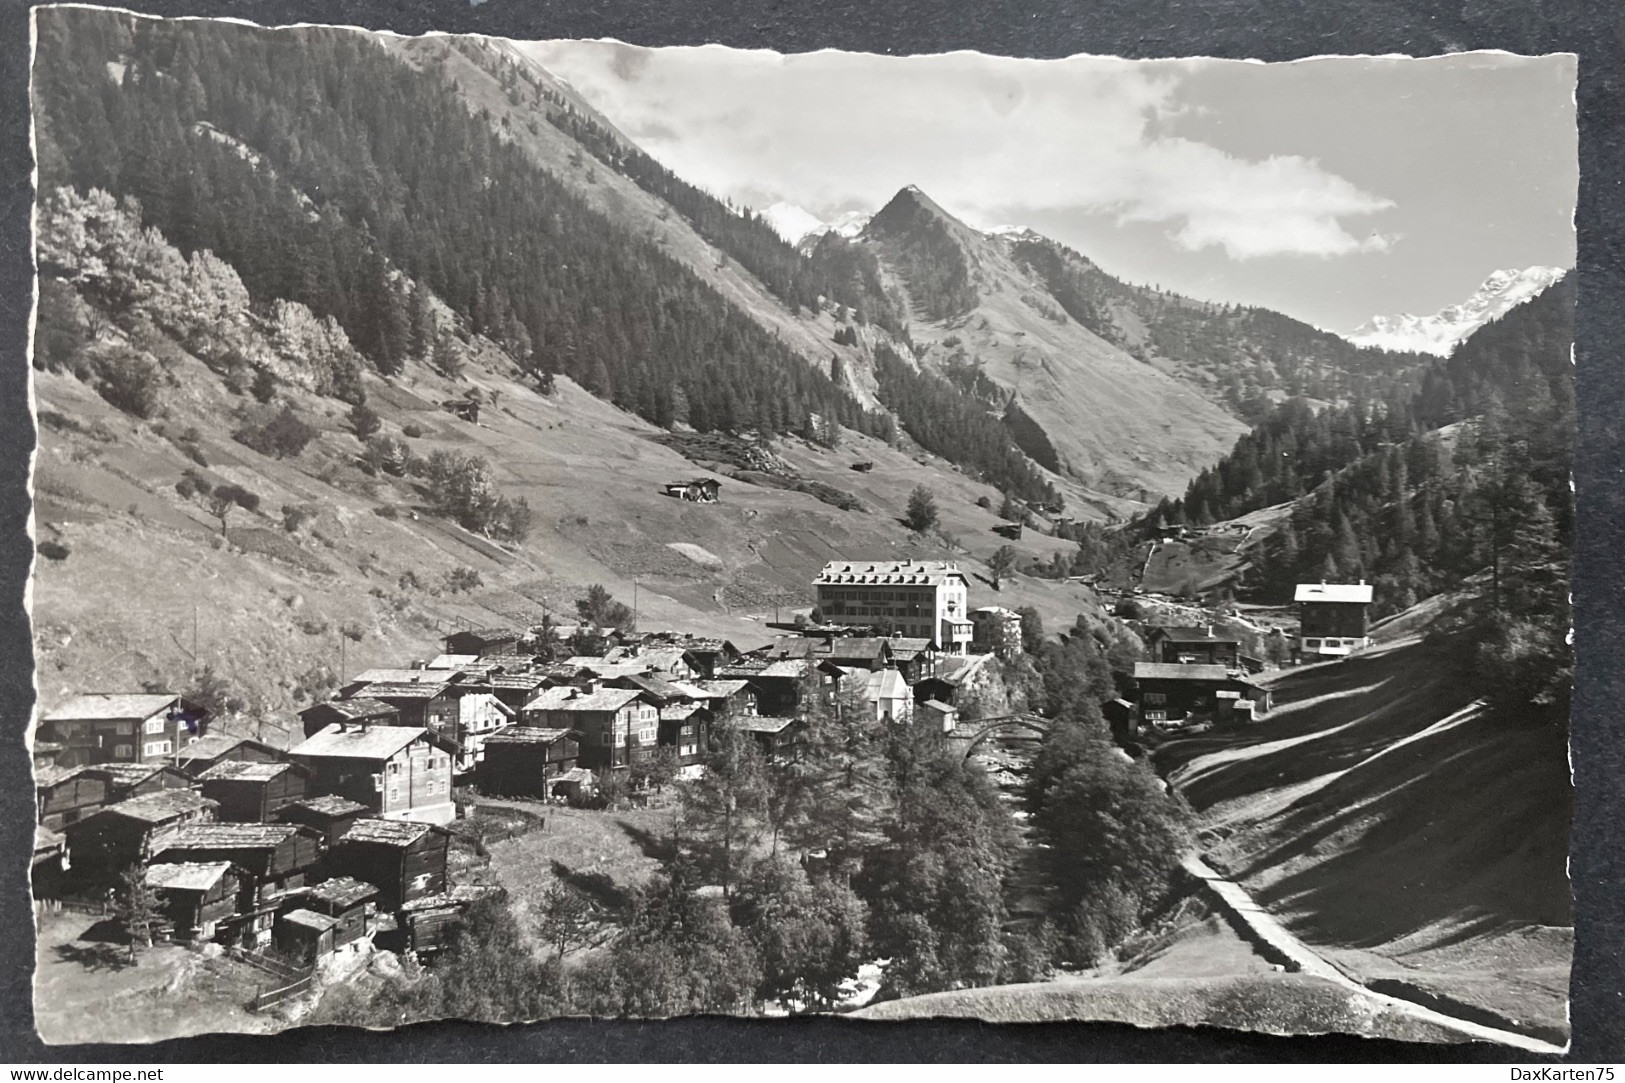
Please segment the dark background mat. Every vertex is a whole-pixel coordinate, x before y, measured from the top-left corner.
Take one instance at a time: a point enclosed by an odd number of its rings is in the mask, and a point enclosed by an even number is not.
[[[1571,752],[1577,789],[1571,863],[1577,922],[1571,1010],[1574,1062],[1625,1061],[1625,857],[1620,820],[1625,808],[1624,680],[1625,604],[1625,378],[1625,7],[1616,0],[1107,0],[1090,3],[1017,0],[794,2],[778,0],[420,0],[133,0],[120,6],[155,15],[233,16],[266,25],[319,22],[414,34],[437,30],[519,38],[610,37],[648,46],[711,43],[794,52],[831,48],[898,54],[974,49],[997,54],[1056,58],[1081,52],[1137,57],[1196,55],[1277,61],[1322,54],[1436,54],[1488,47],[1526,54],[1568,50],[1579,55],[1580,150],[1577,367],[1580,438],[1576,480],[1579,532],[1575,588],[1577,679]],[[29,8],[22,0],[0,0],[0,713],[0,1062],[360,1061],[1448,1061],[1521,1062],[1530,1058],[1502,1047],[1422,1045],[1341,1037],[1283,1039],[1207,1028],[1147,1030],[1106,1024],[987,1025],[970,1022],[863,1023],[837,1019],[782,1021],[695,1019],[656,1023],[562,1021],[510,1028],[438,1023],[385,1034],[317,1027],[271,1037],[207,1036],[143,1046],[43,1046],[32,1031],[33,940],[26,877],[33,813],[30,768],[23,741],[33,702],[29,629],[22,601],[30,563],[27,484],[34,432],[27,404],[26,344],[32,297],[30,214],[33,200],[28,116]]]

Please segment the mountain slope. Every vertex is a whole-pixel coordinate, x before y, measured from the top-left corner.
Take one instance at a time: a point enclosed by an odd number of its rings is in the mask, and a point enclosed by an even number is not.
[[[1014,260],[1008,239],[981,234],[953,218],[917,189],[903,189],[870,221],[855,243],[876,253],[886,268],[890,286],[911,304],[910,336],[921,363],[946,372],[957,366],[976,368],[1015,399],[1055,445],[1061,473],[1115,496],[1144,500],[1166,490],[1216,456],[1244,427],[1188,385],[1132,358],[1065,314],[1039,280]]]
[[[1405,313],[1388,316],[1376,316],[1345,336],[1354,345],[1447,356],[1476,330],[1536,296],[1562,278],[1566,272],[1562,268],[1536,266],[1518,270],[1502,270],[1492,273],[1468,299],[1426,317]]]

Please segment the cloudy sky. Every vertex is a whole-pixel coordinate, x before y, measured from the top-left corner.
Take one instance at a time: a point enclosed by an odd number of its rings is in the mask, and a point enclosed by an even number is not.
[[[1434,59],[1326,59],[1274,65],[1225,61],[1024,60],[967,53],[905,58],[831,52],[791,55],[717,47],[645,49],[614,42],[540,42],[524,46],[543,65],[565,79],[646,150],[689,181],[760,210],[780,201],[798,205],[826,220],[848,210],[872,211],[910,183],[974,226],[1025,225],[1070,245],[1121,277],[1209,299],[1267,305],[1329,329],[1349,330],[1376,313],[1428,313],[1463,299],[1495,269],[1574,263],[1572,220],[1577,176],[1572,57],[1523,58],[1481,52]]]

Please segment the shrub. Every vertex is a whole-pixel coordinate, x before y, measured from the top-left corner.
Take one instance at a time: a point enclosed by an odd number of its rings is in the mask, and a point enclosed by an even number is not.
[[[907,504],[904,520],[909,529],[917,533],[926,533],[938,522],[938,511],[934,495],[931,490],[922,485],[916,487],[911,493]]]
[[[267,368],[261,367],[256,370],[248,389],[251,395],[261,404],[268,404],[276,397],[278,382],[274,374]]]
[[[423,436],[425,431],[419,426],[413,423],[409,423],[403,426],[402,431],[403,435],[409,438],[419,438]]]
[[[282,509],[283,521],[283,528],[290,533],[295,533],[306,523],[314,519],[318,512],[316,508],[310,505],[284,505]]]
[[[71,551],[68,546],[55,541],[47,540],[39,543],[36,548],[38,553],[50,560],[57,561],[65,560],[69,555]]]
[[[378,415],[363,403],[355,403],[349,411],[349,420],[352,431],[358,438],[364,442],[379,431],[382,423]]]
[[[464,567],[456,569],[446,575],[446,590],[455,593],[468,592],[483,586],[483,580],[480,574],[476,569]]]
[[[160,411],[162,372],[157,364],[146,358],[133,354],[121,354],[103,359],[98,368],[97,390],[103,398],[121,411],[143,419],[152,418]]]
[[[398,516],[398,509],[393,505],[389,504],[385,504],[374,508],[374,514],[387,520],[395,520]]]

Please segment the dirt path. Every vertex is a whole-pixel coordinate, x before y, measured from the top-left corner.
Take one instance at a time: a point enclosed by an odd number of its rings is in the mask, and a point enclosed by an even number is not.
[[[1473,1040],[1495,1042],[1542,1054],[1561,1055],[1565,1048],[1518,1033],[1463,1020],[1404,999],[1376,992],[1345,974],[1293,934],[1276,918],[1262,907],[1238,884],[1226,878],[1206,864],[1199,854],[1193,852],[1182,858],[1182,867],[1203,884],[1212,900],[1231,918],[1240,924],[1270,953],[1280,958],[1290,970],[1331,981],[1347,990],[1369,998],[1398,1013],[1460,1033]]]

